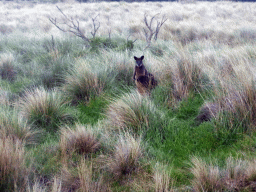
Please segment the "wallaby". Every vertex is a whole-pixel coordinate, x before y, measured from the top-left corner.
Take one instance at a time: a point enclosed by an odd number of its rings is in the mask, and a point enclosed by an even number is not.
[[[157,81],[155,80],[153,75],[147,71],[143,63],[144,56],[142,56],[139,58],[138,59],[135,55],[134,58],[136,62],[135,70],[134,73],[133,78],[135,81],[137,88],[139,92],[139,93],[144,94],[146,93],[157,85]]]

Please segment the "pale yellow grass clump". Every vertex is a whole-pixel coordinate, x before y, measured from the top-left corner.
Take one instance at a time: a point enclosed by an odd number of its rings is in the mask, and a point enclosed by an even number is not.
[[[62,190],[67,191],[83,191],[87,192],[92,191],[111,191],[109,186],[107,185],[109,184],[104,181],[102,174],[101,176],[100,173],[94,166],[93,162],[89,159],[84,160],[86,159],[81,158],[76,167],[71,167],[65,166],[62,168],[61,177],[60,176]]]
[[[60,147],[64,156],[68,155],[66,154],[71,154],[75,152],[80,153],[78,154],[88,155],[95,152],[99,149],[100,146],[100,142],[98,141],[97,136],[93,130],[93,128],[89,126],[86,126],[78,124],[73,128],[66,126],[61,128],[60,130],[61,136],[60,143]]]
[[[211,84],[213,85],[214,95],[214,101],[206,102],[202,108],[199,117],[198,115],[198,120],[208,120],[212,118],[218,118],[219,122],[225,121],[226,115],[224,118],[218,115],[220,112],[229,113],[228,119],[229,125],[231,129],[237,126],[238,121],[240,126],[244,126],[246,132],[248,130],[254,129],[256,115],[255,96],[256,91],[255,88],[255,68],[253,65],[254,60],[252,54],[256,52],[253,47],[244,46],[242,47],[230,48],[219,54],[220,55],[215,54],[211,56],[212,64],[205,70],[209,75],[209,79],[211,79]]]
[[[170,185],[174,184],[169,182],[171,181],[170,173],[168,172],[166,167],[158,163],[157,163],[154,168],[154,174],[153,178],[154,180],[154,187],[156,192],[160,191],[164,192],[173,191],[173,190]]]
[[[141,142],[141,137],[137,138],[127,132],[124,133],[124,134],[120,136],[113,152],[113,156],[110,157],[109,160],[107,167],[114,176],[117,179],[121,179],[135,173],[139,171],[140,165],[140,161],[143,155],[143,148]]]
[[[31,192],[48,192],[46,191],[55,192],[60,192],[64,191],[62,189],[62,182],[59,178],[55,176],[53,179],[52,183],[48,183],[47,186],[42,185],[39,181],[35,181],[32,186],[29,186],[28,184],[26,191]]]
[[[28,173],[28,169],[26,168],[25,161],[25,150],[24,145],[19,142],[20,141],[9,139],[11,138],[0,138],[0,187],[3,188],[8,188],[12,190],[23,190],[26,185]]]
[[[191,172],[194,176],[192,183],[194,190],[199,191],[228,191],[239,190],[237,191],[246,190],[253,190],[256,186],[254,182],[256,173],[255,170],[255,159],[251,160],[245,160],[230,158],[226,159],[226,164],[224,168],[220,168],[211,164],[210,165],[203,161],[202,159],[193,157],[192,160],[193,167],[191,168]]]

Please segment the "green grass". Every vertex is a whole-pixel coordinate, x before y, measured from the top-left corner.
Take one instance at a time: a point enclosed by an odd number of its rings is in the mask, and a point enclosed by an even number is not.
[[[52,178],[52,175],[59,173],[60,173],[61,163],[60,158],[61,160],[61,154],[58,146],[58,142],[57,138],[52,136],[48,135],[41,144],[34,147],[28,148],[27,148],[29,156],[27,163],[27,166],[31,167],[35,175],[32,175],[36,178],[39,178],[49,182]]]
[[[195,95],[181,102],[180,103],[178,109],[168,113],[165,123],[154,122],[153,128],[147,130],[144,138],[148,144],[148,151],[150,156],[152,155],[156,161],[165,162],[173,169],[172,176],[176,178],[178,185],[189,184],[189,181],[192,177],[189,172],[185,171],[188,167],[188,163],[192,156],[198,156],[207,159],[219,159],[219,161],[223,163],[230,156],[238,156],[237,151],[245,149],[253,143],[253,139],[249,139],[250,137],[242,135],[238,132],[233,133],[229,131],[218,132],[213,122],[207,122],[200,124],[196,123],[195,118],[198,114],[199,109],[204,102],[200,95]],[[248,152],[254,155],[254,146]],[[242,154],[239,155],[241,158]]]
[[[78,119],[80,123],[85,124],[94,124],[98,122],[98,120],[102,119],[105,117],[104,112],[105,108],[108,103],[108,102],[104,97],[100,96],[92,99],[87,103],[80,103],[77,107],[79,111],[79,115]]]

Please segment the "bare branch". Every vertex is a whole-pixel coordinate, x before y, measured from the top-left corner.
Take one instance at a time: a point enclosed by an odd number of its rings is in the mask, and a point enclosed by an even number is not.
[[[97,20],[97,18],[99,15],[99,13],[96,17],[92,18],[93,26],[93,31],[91,33],[94,39],[95,37],[95,36],[100,26],[100,22],[99,21],[97,26],[96,24]]]
[[[81,32],[79,21],[74,19],[75,18],[70,17],[70,18],[57,6],[56,6],[57,8],[67,21],[63,23],[57,22],[57,19],[55,18],[49,18],[50,22],[54,25],[60,30],[64,32],[68,32],[72,33],[77,36],[88,42],[90,42],[90,39],[86,37],[82,31]],[[61,25],[66,25],[69,29],[67,30],[60,26]]]
[[[154,39],[156,42],[158,35],[158,34],[160,30],[160,29],[165,22],[166,22],[167,19],[164,15],[159,23],[158,19],[156,22],[156,26],[154,30],[154,27],[151,25],[153,25],[153,21],[157,19],[156,18],[159,14],[159,13],[157,14],[152,17],[151,16],[150,22],[147,17],[149,16],[146,14],[144,14],[144,22],[146,26],[146,28],[143,28],[145,37],[147,42],[147,45],[145,49],[149,47],[150,47],[152,38],[154,35]]]
[[[164,15],[162,18],[161,22],[157,22],[156,32],[154,38],[155,42],[157,39],[158,34],[160,30],[160,29],[162,26],[167,20],[166,16]]]

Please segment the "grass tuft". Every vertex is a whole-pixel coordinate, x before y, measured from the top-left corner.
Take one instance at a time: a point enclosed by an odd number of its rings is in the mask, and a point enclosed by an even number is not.
[[[0,138],[9,137],[7,138],[11,138],[15,141],[16,139],[25,144],[33,144],[37,143],[40,135],[40,131],[33,129],[28,123],[22,116],[20,116],[18,111],[14,109],[13,110],[7,107],[0,107]]]
[[[139,170],[140,164],[140,162],[139,162],[142,157],[142,153],[141,138],[136,138],[127,132],[124,133],[124,134],[120,136],[114,150],[113,156],[111,157],[110,158],[108,165],[108,167],[111,173],[113,173],[114,177],[119,180],[126,176],[128,176],[134,173]]]
[[[193,157],[192,160],[193,167],[191,168],[191,172],[194,176],[192,183],[193,189],[197,191],[253,191],[256,186],[254,182],[256,172],[255,168],[255,159],[250,161],[246,160],[236,159],[229,157],[226,161],[225,167],[221,169],[217,166],[209,165],[201,159]]]
[[[91,97],[92,98],[98,95],[102,92],[104,85],[104,83],[99,80],[97,72],[92,72],[88,64],[83,62],[74,67],[74,69],[71,69],[69,73],[66,75],[65,80],[63,87],[64,92],[66,93],[68,97],[72,99],[74,103],[76,103],[80,101],[89,101]]]
[[[166,170],[167,168],[162,165],[156,164],[154,172],[154,176],[153,177],[155,185],[155,187],[154,185],[155,191],[160,191],[165,192],[172,191],[172,189],[170,187],[170,173]]]
[[[20,98],[18,105],[20,107],[22,115],[31,123],[36,126],[43,128],[50,132],[54,132],[61,124],[73,122],[76,117],[76,112],[68,104],[68,102],[58,90],[53,90],[49,91],[42,88],[37,88],[33,90],[26,90],[24,96]]]
[[[91,127],[78,124],[76,124],[74,128],[71,128],[67,126],[60,129],[61,137],[60,143],[60,147],[62,151],[63,154],[66,155],[66,153],[71,154],[74,152],[78,152],[76,153],[81,154],[87,155],[95,152],[99,149],[100,145],[100,143],[96,137],[96,136]]]
[[[164,117],[163,113],[159,111],[152,101],[151,101],[149,97],[143,96],[136,91],[132,91],[134,92],[127,93],[121,96],[121,97],[114,100],[110,103],[107,109],[107,116],[110,121],[112,125],[120,129],[124,129],[131,128],[134,132],[138,132],[142,131],[143,128],[149,128],[150,124],[155,120],[158,121]]]
[[[24,189],[26,185],[28,173],[26,172],[28,171],[26,167],[25,166],[25,152],[24,145],[22,145],[19,141],[10,139],[11,138],[0,138],[0,190],[3,191],[15,191]]]
[[[193,157],[191,161],[192,161],[193,166],[191,169],[191,173],[193,174],[194,178],[192,182],[192,185],[195,191],[203,191],[222,191],[224,186],[223,186],[220,175],[220,171],[218,167],[210,166],[212,165],[208,166],[207,165],[202,159]]]

